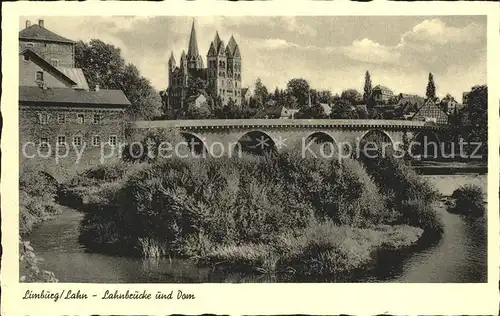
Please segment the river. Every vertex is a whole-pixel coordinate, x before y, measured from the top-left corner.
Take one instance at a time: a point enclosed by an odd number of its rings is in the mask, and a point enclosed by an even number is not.
[[[281,281],[272,276],[258,278],[233,274],[228,275],[197,267],[188,260],[176,260],[172,259],[156,260],[113,256],[89,252],[78,243],[78,226],[84,215],[69,208],[64,208],[63,213],[55,219],[43,223],[33,230],[27,239],[31,241],[36,253],[45,260],[39,266],[54,273],[60,282],[99,283],[186,283],[209,282],[258,282]],[[467,282],[487,282],[487,261],[486,232],[459,216],[448,212],[441,206],[439,210],[444,222],[444,235],[437,244],[409,253],[392,253],[380,255],[375,269],[355,281],[359,282],[417,282],[421,283],[440,282],[460,283]],[[486,191],[487,175],[446,175],[422,176],[432,183],[445,195],[449,195],[462,184],[469,183],[479,184]]]

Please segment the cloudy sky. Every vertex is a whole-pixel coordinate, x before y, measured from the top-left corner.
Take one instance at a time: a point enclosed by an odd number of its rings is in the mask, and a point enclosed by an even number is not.
[[[210,16],[195,18],[199,49],[206,63],[206,54],[217,30],[226,44],[232,34],[239,45],[242,56],[244,86],[252,87],[259,76],[270,91],[277,87],[284,88],[288,80],[295,77],[305,78],[313,88],[330,90],[336,94],[347,88],[362,90],[365,70],[371,71],[373,85],[380,84],[390,87],[396,92],[425,94],[428,72],[434,73],[438,97],[450,93],[460,101],[462,92],[470,89],[473,85],[486,83],[486,18],[481,16],[437,16],[413,17],[409,16],[393,17],[388,16],[370,17],[363,16],[313,17],[224,17]],[[181,51],[187,49],[192,17],[28,17],[20,20],[19,27],[24,28],[26,18],[35,23],[40,18],[44,19],[46,28],[70,39],[87,41],[93,38],[97,38],[120,47],[126,61],[136,64],[144,76],[151,80],[154,87],[159,90],[167,87],[167,61],[171,51],[179,62]]]

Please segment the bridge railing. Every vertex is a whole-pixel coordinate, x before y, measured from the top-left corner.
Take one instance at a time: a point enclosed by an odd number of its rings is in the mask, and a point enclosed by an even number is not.
[[[394,120],[374,120],[358,119],[354,120],[336,119],[227,119],[223,120],[219,119],[210,119],[206,120],[169,120],[147,121],[133,121],[131,127],[136,128],[192,128],[197,127],[201,128],[220,127],[285,127],[315,127],[319,126],[332,127],[379,127],[410,128],[427,127],[431,128],[439,127],[436,125],[429,125],[428,123],[420,121]]]

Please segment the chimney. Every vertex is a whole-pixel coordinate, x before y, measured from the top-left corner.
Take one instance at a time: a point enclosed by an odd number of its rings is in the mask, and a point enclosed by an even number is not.
[[[28,20],[26,22],[26,28],[30,27],[31,26],[31,22],[32,21]]]
[[[44,20],[43,19],[39,19],[38,22],[39,26],[43,28],[44,28]]]
[[[98,83],[97,85],[96,83],[95,90],[96,91],[98,92],[100,88]]]

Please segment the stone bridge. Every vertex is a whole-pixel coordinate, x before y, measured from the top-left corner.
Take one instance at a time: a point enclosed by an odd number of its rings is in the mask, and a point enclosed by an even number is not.
[[[343,120],[321,119],[230,119],[226,120],[176,120],[154,121],[136,121],[132,123],[129,141],[139,141],[147,131],[155,129],[178,129],[186,140],[194,140],[199,145],[196,150],[205,150],[213,155],[220,156],[225,152],[231,152],[236,144],[240,144],[249,148],[261,145],[263,140],[269,148],[281,149],[286,148],[294,148],[303,144],[307,144],[313,140],[317,142],[329,142],[342,149],[341,144],[357,144],[374,136],[382,139],[394,146],[403,143],[405,133],[408,141],[418,140],[420,136],[427,136],[440,144],[440,126],[418,121],[394,120]]]

